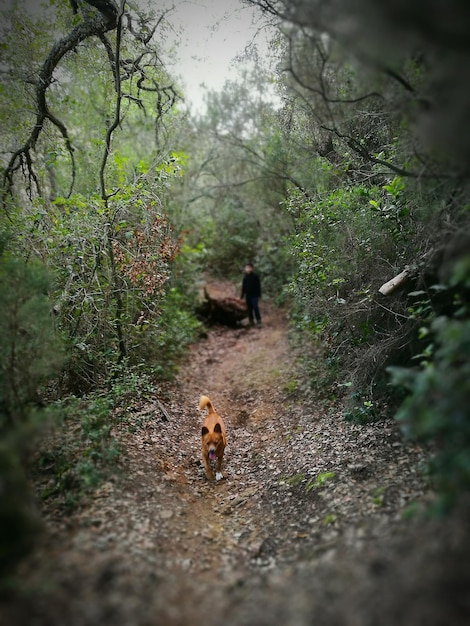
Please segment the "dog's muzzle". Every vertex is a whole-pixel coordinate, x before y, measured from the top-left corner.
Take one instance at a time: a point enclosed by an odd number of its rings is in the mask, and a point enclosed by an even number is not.
[[[208,457],[209,455],[209,460],[212,461],[216,459],[216,454],[215,450],[209,450]]]

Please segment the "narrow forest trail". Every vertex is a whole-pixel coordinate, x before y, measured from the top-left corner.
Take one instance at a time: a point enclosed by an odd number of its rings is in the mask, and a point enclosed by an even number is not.
[[[115,433],[122,450],[117,473],[70,517],[46,506],[44,512],[49,529],[34,555],[20,566],[21,585],[4,605],[4,623],[13,625],[188,626],[213,626],[223,623],[232,626],[375,625],[379,623],[418,626],[432,608],[427,624],[459,623],[458,614],[452,622],[438,621],[450,611],[445,597],[438,602],[432,588],[443,557],[461,549],[458,532],[448,534],[453,540],[425,541],[424,536],[436,537],[436,529],[425,530],[402,519],[407,506],[426,497],[426,482],[421,470],[426,454],[417,446],[405,445],[393,420],[358,426],[344,421],[337,405],[323,405],[295,393],[296,363],[287,338],[287,324],[281,311],[263,301],[263,328],[214,329],[191,349],[165,404],[171,420],[166,421],[154,400],[132,406]],[[207,393],[226,422],[228,443],[222,482],[209,483],[205,478],[200,457],[201,412],[197,408],[199,396]],[[211,285],[211,294],[219,287],[222,296],[231,286]]]

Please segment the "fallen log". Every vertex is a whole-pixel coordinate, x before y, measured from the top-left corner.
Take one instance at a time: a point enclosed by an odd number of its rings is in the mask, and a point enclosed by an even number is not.
[[[434,254],[434,249],[432,248],[420,256],[418,260],[415,264],[406,266],[403,271],[382,285],[378,290],[382,295],[387,296],[394,292],[397,289],[405,284],[408,278],[412,278],[413,274],[415,274],[417,270],[423,263],[424,259]]]
[[[382,285],[379,289],[379,291],[382,295],[387,296],[391,294],[396,289],[405,282],[408,277],[410,273],[410,268],[405,268],[401,273],[397,275],[393,278]]]
[[[247,308],[245,302],[238,298],[232,297],[214,298],[210,296],[206,288],[204,288],[204,293],[205,299],[196,309],[196,313],[201,320],[207,324],[219,324],[229,326],[235,326],[248,315]]]

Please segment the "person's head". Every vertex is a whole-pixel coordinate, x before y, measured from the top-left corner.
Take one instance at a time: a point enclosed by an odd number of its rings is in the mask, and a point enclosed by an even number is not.
[[[246,263],[245,266],[245,273],[250,274],[248,273],[252,273],[253,269],[253,265],[250,263]]]

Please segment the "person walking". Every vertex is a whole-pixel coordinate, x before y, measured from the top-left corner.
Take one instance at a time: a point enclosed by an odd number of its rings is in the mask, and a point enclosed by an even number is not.
[[[244,270],[244,274],[242,284],[241,299],[245,298],[248,310],[249,323],[253,327],[255,318],[258,326],[261,327],[261,317],[259,309],[259,299],[261,296],[261,285],[259,277],[254,271],[253,265],[250,263],[246,263]]]

